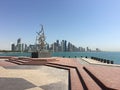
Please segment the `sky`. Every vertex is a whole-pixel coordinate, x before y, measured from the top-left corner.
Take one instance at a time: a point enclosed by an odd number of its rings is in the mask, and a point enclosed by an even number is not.
[[[10,50],[11,48],[11,44],[14,43],[16,44],[18,38],[21,38],[22,42],[25,43],[30,44],[34,44],[35,42],[36,32],[39,32],[41,27],[40,26],[41,23],[44,27],[46,37],[46,41],[50,44],[57,40],[66,40],[72,43],[77,46],[88,47],[93,49],[98,48],[99,48],[104,51],[120,51],[120,0],[0,0],[0,50]]]

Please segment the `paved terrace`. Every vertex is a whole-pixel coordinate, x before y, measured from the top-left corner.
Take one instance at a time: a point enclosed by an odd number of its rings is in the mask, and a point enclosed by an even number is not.
[[[120,80],[120,67],[116,67],[110,66],[112,67],[97,65],[92,65],[87,63],[82,59],[78,58],[80,59],[61,58],[37,58],[39,59],[33,58],[21,58],[11,57],[7,58],[3,58],[7,60],[1,60],[0,63],[1,67],[0,68],[0,72],[1,70],[2,74],[0,74],[0,88],[5,87],[6,87],[5,83],[3,83],[9,81],[9,78],[7,77],[12,77],[16,79],[16,76],[18,80],[14,80],[19,84],[21,78],[25,80],[24,82],[25,83],[29,81],[31,84],[27,84],[22,85],[28,87],[26,86],[30,87],[24,90],[119,90],[120,90],[120,84],[119,86]],[[16,90],[22,90],[24,89],[19,89],[22,88],[18,86],[18,88],[20,88]],[[9,87],[9,85],[12,83],[7,83]],[[41,74],[43,78],[41,80]],[[8,89],[2,89],[5,90],[10,90]],[[40,70],[41,66],[43,68]],[[15,73],[13,75],[13,72],[17,72]],[[39,72],[37,71],[34,70],[39,70]],[[16,89],[17,87],[17,86],[15,87]],[[47,69],[50,68],[52,69]],[[54,71],[49,71],[52,70]],[[58,72],[60,73],[55,73]],[[11,73],[12,71],[12,75]],[[34,71],[34,75],[33,73]],[[47,76],[46,74],[47,72]],[[5,79],[4,77],[5,75]],[[44,85],[43,83],[44,81]],[[2,86],[1,85],[2,82]]]

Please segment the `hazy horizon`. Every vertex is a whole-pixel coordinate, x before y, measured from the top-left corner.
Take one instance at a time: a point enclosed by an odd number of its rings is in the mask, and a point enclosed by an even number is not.
[[[11,48],[11,44],[16,42],[18,38],[21,38],[23,43],[29,44],[33,44],[35,43],[36,31],[37,33],[40,29],[40,24],[43,24],[45,30],[45,34],[47,38],[46,41],[51,44],[53,42],[57,40],[66,40],[72,43],[78,47],[80,46],[83,47],[87,47],[87,46],[93,49],[95,48],[99,48],[104,51],[120,51],[120,44],[119,40],[120,36],[120,14],[119,10],[120,10],[119,0],[99,0],[101,1],[95,0],[19,0],[1,0],[0,3],[0,44],[0,50],[10,50]]]

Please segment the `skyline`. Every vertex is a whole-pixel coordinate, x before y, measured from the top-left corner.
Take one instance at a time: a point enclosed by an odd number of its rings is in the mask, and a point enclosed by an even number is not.
[[[120,51],[120,44],[119,40],[120,36],[120,24],[119,26],[120,20],[120,11],[119,13],[120,7],[119,5],[120,1],[118,0],[114,0],[116,1],[110,0],[99,0],[101,1],[93,0],[87,1],[79,0],[51,0],[51,2],[48,0],[19,0],[21,1],[14,0],[8,1],[10,0],[1,0],[0,3],[0,44],[1,42],[0,47],[1,50],[6,49],[11,49],[11,44],[15,42],[17,38],[22,38],[24,42],[22,43],[33,44],[35,43],[36,34],[40,29],[40,24],[43,24],[45,32],[46,37],[47,37],[46,41],[50,44],[56,40],[65,40],[69,41],[78,47],[79,46],[88,47],[93,48],[93,49],[97,47],[104,51]]]
[[[57,40],[55,41],[51,44],[47,43],[46,44],[44,47],[44,49],[45,49],[52,52],[101,52],[101,50],[100,49],[96,47],[94,50],[88,47],[81,47],[83,46],[79,47],[81,46],[77,47],[73,44],[70,42],[66,40],[62,40],[62,41]],[[16,41],[18,42],[16,43],[11,44],[11,51],[16,52],[16,51],[19,52],[33,52],[38,51],[39,45],[38,47],[38,43],[34,44],[27,45],[26,43],[23,43],[21,38],[18,38]]]

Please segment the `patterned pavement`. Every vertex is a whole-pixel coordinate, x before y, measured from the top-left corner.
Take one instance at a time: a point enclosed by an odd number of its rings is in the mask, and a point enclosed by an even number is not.
[[[3,90],[27,90],[71,90],[120,90],[119,81],[120,83],[120,67],[116,66],[112,67],[114,66],[102,65],[101,63],[94,61],[90,59],[84,59],[78,58],[74,59],[66,58],[57,58],[53,60],[52,59],[54,58],[48,58],[44,59],[44,60],[40,58],[36,59],[22,59],[20,58],[16,59],[12,58],[11,60],[7,62],[3,60],[0,61],[0,83],[2,83],[2,86],[1,84],[0,88],[3,88]],[[17,63],[21,65],[13,64],[13,63]],[[24,88],[20,88],[21,85]],[[12,63],[9,62],[14,62]]]
[[[0,62],[0,90],[68,90],[68,71],[66,70],[54,68],[45,66],[41,66],[23,65],[22,66],[10,63],[11,62],[4,62],[3,60],[1,61]]]

